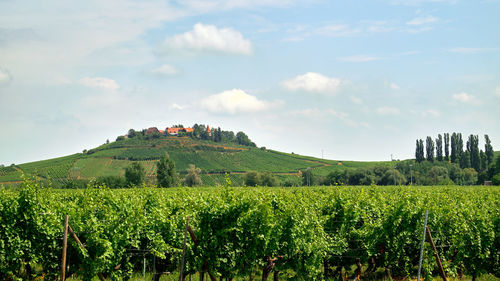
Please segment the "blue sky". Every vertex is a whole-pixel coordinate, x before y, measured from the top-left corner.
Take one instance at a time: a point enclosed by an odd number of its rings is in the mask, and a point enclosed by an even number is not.
[[[155,126],[163,129],[174,124],[190,125],[199,123],[247,133],[257,145],[282,151],[321,157],[344,160],[389,160],[391,154],[398,159],[413,158],[415,139],[447,132],[490,136],[495,150],[500,148],[500,51],[499,20],[500,0],[472,1],[448,0],[299,1],[287,0],[87,1],[83,2],[53,1],[34,2],[1,0],[0,9],[0,164],[22,163],[75,153],[94,147],[125,133],[131,128],[140,129]]]

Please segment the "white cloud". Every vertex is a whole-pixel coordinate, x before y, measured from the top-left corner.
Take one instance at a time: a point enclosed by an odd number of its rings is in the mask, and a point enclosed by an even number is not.
[[[315,119],[320,119],[322,120],[326,118],[333,118],[331,117],[338,119],[342,121],[346,124],[351,127],[356,127],[361,125],[354,121],[349,118],[349,114],[331,109],[329,109],[307,108],[309,109],[304,109],[290,112],[292,115],[301,116],[308,118]]]
[[[464,92],[460,92],[462,93],[453,94],[452,97],[455,100],[459,102],[464,103],[475,105],[481,104],[480,103],[480,101],[476,99],[476,97],[472,95],[468,94]]]
[[[351,62],[366,62],[373,61],[381,59],[378,57],[363,55],[353,55],[355,56],[342,57],[336,58],[340,61]]]
[[[165,64],[151,70],[151,74],[158,76],[167,77],[169,77],[177,75],[179,72],[180,71],[173,66],[168,64]]]
[[[221,113],[232,114],[252,112],[264,111],[269,109],[280,104],[280,102],[271,102],[260,100],[256,97],[248,94],[240,89],[232,89],[218,94],[212,95],[202,100],[200,104],[201,108],[209,111],[215,113]]]
[[[12,77],[8,71],[7,70],[0,67],[0,87],[6,85],[10,83],[12,79]]]
[[[312,72],[309,72],[304,74],[297,76],[291,79],[285,80],[281,83],[282,87],[288,90],[293,91],[302,91],[314,93],[328,93],[332,94],[336,92],[339,88],[343,80],[333,77],[327,77],[321,74]]]
[[[366,29],[367,32],[372,33],[386,32],[393,31],[395,28],[391,26],[389,26],[388,22],[384,21],[375,21],[373,22],[369,22],[369,26]]]
[[[348,116],[347,114],[343,112],[339,112],[331,109],[324,110],[316,108],[307,108],[309,109],[305,109],[294,111],[291,113],[294,115],[299,115],[301,116],[315,118],[320,117],[331,116],[336,117],[340,119],[344,119]]]
[[[428,16],[424,17],[417,17],[405,23],[408,25],[415,26],[428,25],[437,22],[439,19],[437,17],[431,16]]]
[[[389,88],[393,89],[394,90],[398,90],[400,89],[399,85],[396,84],[392,82],[390,83],[389,84]]]
[[[168,50],[172,50],[191,53],[207,51],[238,54],[249,55],[252,53],[252,45],[250,41],[244,38],[241,33],[231,28],[218,28],[214,25],[207,25],[200,23],[194,25],[193,29],[182,34],[175,35],[166,39],[162,46]]]
[[[400,114],[400,110],[398,108],[392,107],[380,107],[376,110],[378,114],[383,115],[398,115]]]
[[[182,106],[176,103],[174,103],[169,107],[172,109],[177,110],[181,110],[185,109],[185,106]]]
[[[433,109],[429,109],[424,111],[420,114],[424,117],[430,116],[431,117],[439,117],[441,115],[439,111]]]
[[[350,36],[361,32],[361,30],[357,28],[353,28],[346,24],[337,24],[335,25],[327,25],[316,29],[315,33],[322,35],[334,37],[341,37]]]
[[[462,47],[456,47],[458,48],[453,48],[448,50],[449,52],[461,54],[475,54],[484,52],[499,51],[500,49],[500,48],[480,48]]]
[[[356,104],[360,105],[363,104],[363,100],[360,98],[355,96],[351,96],[351,101]]]
[[[115,90],[119,88],[118,84],[113,80],[108,78],[98,77],[90,78],[92,77],[85,77],[81,79],[80,78],[79,83],[85,86],[95,88],[101,88],[111,90]]]

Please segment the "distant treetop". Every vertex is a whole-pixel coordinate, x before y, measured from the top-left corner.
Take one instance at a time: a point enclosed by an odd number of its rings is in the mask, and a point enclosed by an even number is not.
[[[120,136],[117,137],[116,141],[121,141],[128,138],[151,139],[170,136],[178,136],[180,137],[187,136],[194,139],[214,141],[214,142],[235,143],[246,146],[256,147],[255,143],[251,141],[249,137],[245,133],[240,131],[236,134],[231,131],[225,131],[218,127],[217,128],[202,124],[195,124],[191,127],[185,127],[181,124],[170,126],[165,128],[165,130],[160,130],[156,127],[152,127],[138,131],[130,129],[126,135]]]

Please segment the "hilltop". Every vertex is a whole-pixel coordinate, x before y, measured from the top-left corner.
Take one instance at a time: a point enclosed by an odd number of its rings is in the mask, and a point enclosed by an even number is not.
[[[140,162],[146,170],[146,175],[150,182],[154,181],[156,169],[156,163],[160,157],[166,153],[175,161],[177,170],[182,175],[191,163],[202,169],[202,178],[204,185],[214,185],[222,182],[225,173],[229,174],[234,184],[241,185],[243,181],[242,175],[249,171],[270,172],[282,181],[298,179],[299,171],[309,168],[314,169],[315,175],[324,176],[334,170],[341,170],[374,166],[391,162],[364,162],[328,160],[271,150],[264,147],[259,148],[246,137],[244,145],[236,140],[216,141],[211,137],[205,140],[185,133],[169,135],[151,128],[142,132],[144,137],[128,137],[131,132],[125,136],[119,136],[117,140],[83,152],[63,157],[0,168],[0,184],[10,184],[22,181],[22,175],[37,175],[43,179],[49,179],[55,183],[64,183],[73,180],[88,180],[104,176],[120,176],[124,174],[124,169],[133,162]]]

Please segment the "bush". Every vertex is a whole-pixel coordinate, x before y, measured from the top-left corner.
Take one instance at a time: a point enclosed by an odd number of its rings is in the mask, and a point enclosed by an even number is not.
[[[97,184],[99,185],[103,185],[103,184],[110,188],[121,188],[126,187],[127,183],[126,179],[122,177],[118,176],[106,176],[102,177],[99,177],[97,180]]]
[[[260,181],[260,177],[258,173],[254,171],[251,171],[246,173],[244,179],[245,177],[245,185],[248,186],[255,186],[259,185]]]
[[[265,172],[260,174],[260,185],[263,186],[268,186],[270,187],[275,186],[279,186],[278,181],[274,175],[268,172]]]
[[[496,174],[492,179],[492,183],[495,185],[500,185],[500,173],[498,174]]]
[[[125,176],[126,180],[129,185],[139,185],[143,183],[145,177],[145,173],[144,169],[141,164],[137,162],[133,162],[131,165],[126,168],[125,172]]]
[[[193,186],[197,186],[202,185],[202,181],[200,176],[201,170],[200,168],[196,168],[195,165],[191,164],[190,163],[188,170],[187,169],[187,174],[184,180],[185,185],[192,187]]]

